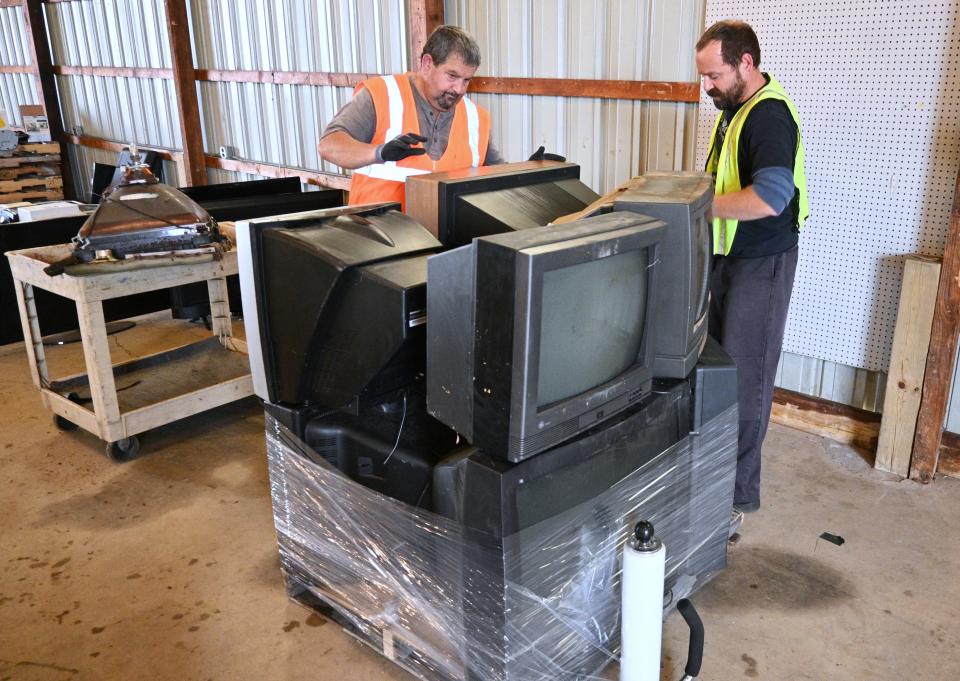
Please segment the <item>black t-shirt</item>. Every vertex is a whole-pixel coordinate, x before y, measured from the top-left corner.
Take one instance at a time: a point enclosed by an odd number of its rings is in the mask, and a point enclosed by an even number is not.
[[[797,146],[798,129],[786,104],[779,99],[765,99],[756,104],[749,113],[741,131],[738,149],[738,161],[741,187],[745,188],[752,184],[753,173],[763,168],[783,167],[793,171]],[[729,255],[733,257],[757,257],[782,253],[798,243],[797,220],[799,209],[799,190],[795,189],[794,198],[779,215],[753,220],[740,220]],[[728,124],[738,109],[723,112]]]

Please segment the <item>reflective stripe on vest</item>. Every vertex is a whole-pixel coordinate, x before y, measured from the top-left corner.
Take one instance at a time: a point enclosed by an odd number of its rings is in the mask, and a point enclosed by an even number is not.
[[[467,116],[468,143],[471,151],[473,167],[479,167],[480,163],[479,140],[479,115],[475,104],[469,99],[465,97],[463,99]]]
[[[711,137],[711,146],[705,169],[716,177],[716,194],[721,195],[741,191],[738,161],[738,147],[740,134],[749,113],[756,104],[765,99],[778,99],[786,104],[797,127],[798,136],[794,167],[794,184],[800,193],[797,219],[798,229],[802,229],[809,212],[804,163],[804,152],[799,115],[796,108],[783,88],[771,75],[770,82],[754,94],[737,112],[729,123],[722,147],[716,149],[716,137],[723,115],[721,111],[716,120]],[[712,227],[714,254],[728,255],[734,242],[739,220],[728,218],[714,218]]]
[[[383,141],[373,140],[378,144],[391,140],[404,133],[403,124],[404,102],[396,76],[380,76],[386,87],[388,106],[388,121]],[[354,173],[363,175],[376,179],[398,182],[403,182],[410,176],[430,173],[434,170],[413,168],[399,165],[393,161],[386,161],[379,164],[372,164],[352,170]],[[480,118],[476,104],[466,97],[462,97],[462,102],[466,111],[468,143],[471,155],[471,165],[476,168],[481,164],[480,143]]]
[[[391,140],[403,133],[403,116],[404,102],[397,81],[393,76],[379,76],[385,85],[388,97],[388,122],[384,140]],[[379,164],[372,164],[352,170],[354,173],[368,176],[377,179],[398,182],[405,182],[406,178],[413,175],[425,174],[431,172],[427,170],[398,166],[395,161],[386,161]]]

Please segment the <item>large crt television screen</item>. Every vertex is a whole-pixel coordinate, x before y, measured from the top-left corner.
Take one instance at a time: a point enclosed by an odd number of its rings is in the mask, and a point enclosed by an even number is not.
[[[660,293],[663,303],[671,313],[658,320],[654,330],[654,376],[668,378],[684,378],[693,370],[707,337],[708,287],[710,264],[710,230],[706,215],[713,196],[713,180],[710,175],[690,172],[649,172],[634,179],[634,183],[614,201],[614,211],[628,211],[658,218],[666,223],[667,229],[661,254],[662,270],[666,273]]]
[[[429,413],[493,456],[518,462],[565,440],[626,408],[649,392],[652,375],[651,330],[663,315],[656,294],[663,223],[648,217],[629,213],[610,214],[559,225],[478,238],[470,245],[428,258],[427,400]]]
[[[406,184],[407,213],[430,230],[448,248],[468,244],[476,237],[543,226],[562,216],[581,211],[600,196],[579,180],[580,168],[575,164],[551,161],[530,161],[412,176]]]
[[[270,403],[298,406],[311,405],[330,410],[355,408],[357,401],[407,384],[424,369],[424,331],[426,295],[426,256],[440,249],[439,241],[398,210],[398,203],[348,207],[252,220],[237,224],[241,284],[245,314],[244,319],[255,392]]]

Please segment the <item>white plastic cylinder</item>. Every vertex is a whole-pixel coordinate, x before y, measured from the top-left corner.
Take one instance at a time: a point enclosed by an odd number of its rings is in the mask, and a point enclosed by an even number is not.
[[[659,681],[662,631],[665,558],[665,547],[661,544],[651,550],[638,549],[633,541],[629,541],[624,545],[622,577],[620,681]]]

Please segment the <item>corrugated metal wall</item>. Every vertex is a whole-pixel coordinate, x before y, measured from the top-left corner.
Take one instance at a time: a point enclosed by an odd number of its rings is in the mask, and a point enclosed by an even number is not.
[[[875,412],[882,412],[886,381],[886,374],[783,351],[776,376],[776,386],[782,388]]]
[[[26,42],[26,31],[22,8],[18,7],[0,8],[0,64],[15,66],[30,65],[30,49]],[[39,100],[35,88],[33,74],[15,74],[5,73],[0,75],[0,108],[6,115],[6,122],[11,123],[22,124],[19,107],[25,104],[38,104]]]
[[[558,2],[493,0],[485,2],[447,1],[446,19],[475,33],[484,53],[483,75],[685,81],[695,79],[692,48],[701,26],[705,0],[628,0],[599,4],[578,0]],[[339,0],[321,3],[310,0],[193,0],[191,10],[197,68],[389,73],[407,70],[405,3],[394,0]],[[696,106],[691,104],[477,94],[476,99],[493,112],[495,141],[509,160],[524,160],[540,143],[582,164],[584,181],[601,192],[643,169],[692,169],[695,156]],[[217,82],[199,84],[205,150],[215,155],[221,145],[235,148],[236,158],[331,172],[339,169],[320,162],[315,145],[324,126],[351,95],[351,88]],[[162,1],[93,0],[46,6],[56,64],[170,68]],[[180,139],[172,82],[154,79],[59,76],[66,130],[79,126],[86,134],[175,149]],[[88,185],[90,169],[80,168],[78,183]],[[220,172],[215,176],[239,179],[239,174]]]
[[[447,22],[462,26],[477,38],[484,58],[478,76],[685,81],[696,80],[693,47],[702,27],[705,0],[616,0],[600,3],[589,0],[446,0],[445,9]],[[474,99],[492,111],[494,140],[508,161],[524,160],[541,144],[581,165],[581,179],[597,191],[606,192],[629,177],[648,169],[693,169],[696,151],[696,104],[482,94]]]
[[[407,70],[405,3],[392,0],[338,0],[321,3],[310,0],[291,0],[283,3],[258,0],[195,0],[193,7],[194,49],[198,68],[308,71],[358,73],[395,73]],[[350,87],[208,82],[199,84],[206,153],[216,154],[221,145],[235,148],[236,158],[337,173],[339,168],[320,161],[316,146],[323,128],[353,93]],[[239,179],[241,174],[219,172],[218,176]]]
[[[163,0],[96,0],[89,2],[63,2],[44,5],[54,64],[73,66],[101,66],[171,68],[166,22]],[[72,75],[56,77],[65,130],[113,140],[172,149],[180,148],[181,139],[176,99],[172,81],[155,78],[136,78]],[[80,197],[88,195],[92,174],[92,159],[115,164],[116,154],[73,147],[70,151],[75,186]],[[176,182],[176,175],[167,175],[167,181]]]

